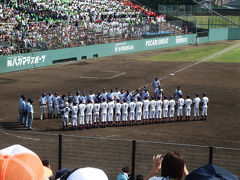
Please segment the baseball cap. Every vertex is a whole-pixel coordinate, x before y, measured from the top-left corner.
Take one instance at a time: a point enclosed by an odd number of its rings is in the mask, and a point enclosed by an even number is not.
[[[0,151],[0,179],[3,180],[14,179],[35,180],[45,180],[52,175],[52,170],[44,166],[43,166],[42,162],[38,156],[35,153],[28,149],[20,145],[14,145],[1,150]]]
[[[108,180],[108,178],[106,174],[101,169],[89,167],[85,167],[87,168],[81,168],[74,171],[67,179],[68,180],[97,180],[95,179],[100,180]]]

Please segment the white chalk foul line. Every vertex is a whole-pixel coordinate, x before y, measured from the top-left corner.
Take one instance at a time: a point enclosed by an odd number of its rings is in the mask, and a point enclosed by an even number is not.
[[[180,69],[176,71],[164,76],[165,77],[159,78],[160,81],[166,79],[170,77],[174,74],[175,76],[175,74],[187,69],[188,69],[194,66],[210,59],[214,58],[223,54],[239,46],[240,46],[240,44],[235,44],[222,50],[212,54],[209,56],[200,58],[195,61],[198,61],[194,63]],[[147,87],[151,85],[153,83],[150,83],[146,85],[144,86]],[[139,88],[137,89],[141,89],[145,87],[143,86]],[[134,92],[133,90],[132,93]]]
[[[40,141],[41,139],[29,137],[21,136],[14,134],[7,133],[7,132],[1,129],[0,128],[0,132],[6,135],[21,139],[23,140],[23,139],[27,140],[31,140]]]
[[[114,79],[115,78],[126,74],[127,73],[123,72],[122,73],[112,76],[104,78],[102,77],[96,77],[92,76],[94,77],[88,76],[81,76],[78,78],[83,79],[101,79],[105,80]]]

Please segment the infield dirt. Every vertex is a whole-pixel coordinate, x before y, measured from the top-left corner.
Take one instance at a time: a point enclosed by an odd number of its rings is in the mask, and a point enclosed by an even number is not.
[[[0,79],[8,79],[8,81],[0,84],[1,89],[0,94],[1,99],[0,106],[0,124],[1,128],[11,130],[27,130],[18,124],[18,100],[21,94],[25,94],[26,98],[30,97],[35,100],[34,109],[35,110],[33,126],[33,131],[45,132],[57,134],[61,133],[85,136],[102,137],[110,137],[120,139],[131,139],[155,141],[204,145],[233,147],[240,148],[240,136],[239,132],[240,122],[240,107],[239,103],[240,95],[240,63],[216,63],[204,62],[180,72],[161,81],[164,91],[166,95],[173,95],[175,88],[180,85],[183,91],[184,97],[189,93],[192,99],[196,92],[207,92],[210,101],[207,121],[176,122],[172,123],[127,127],[84,130],[61,132],[61,119],[39,120],[39,111],[38,100],[42,92],[56,91],[60,94],[67,94],[69,90],[74,93],[78,90],[88,92],[91,88],[96,93],[104,88],[108,89],[117,87],[120,89],[127,89],[134,90],[152,82],[156,76],[161,78],[193,63],[191,62],[170,62],[138,61],[137,58],[167,52],[176,51],[188,48],[195,48],[192,46],[184,46],[175,48],[158,50],[133,54],[122,55],[96,59],[82,61],[77,63],[58,65],[46,68],[3,74],[0,75]],[[153,88],[149,86],[151,93]],[[203,46],[208,46],[208,43]]]

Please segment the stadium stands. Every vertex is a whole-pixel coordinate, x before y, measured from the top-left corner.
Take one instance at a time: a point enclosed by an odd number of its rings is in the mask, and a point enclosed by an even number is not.
[[[0,4],[0,55],[4,55],[22,53],[33,51],[72,47],[86,45],[108,43],[118,41],[130,40],[174,34],[183,34],[183,28],[172,25],[166,21],[166,16],[157,13],[141,5],[133,3],[127,0],[123,1],[119,0],[53,0],[30,0],[6,1],[2,0]]]

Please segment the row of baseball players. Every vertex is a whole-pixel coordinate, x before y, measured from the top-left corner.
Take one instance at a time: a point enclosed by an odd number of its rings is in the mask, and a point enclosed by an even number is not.
[[[182,121],[183,114],[183,110],[185,107],[186,120],[190,120],[191,112],[191,106],[195,107],[194,108],[194,120],[195,118],[199,119],[200,112],[199,114],[200,106],[202,109],[202,118],[207,119],[208,98],[204,92],[201,100],[198,93],[196,93],[196,97],[191,101],[189,94],[185,100],[182,97],[181,92],[177,94],[177,89],[175,93],[175,99],[177,95],[177,101],[175,101],[171,95],[169,98],[165,95],[163,100],[161,100],[161,96],[152,96],[150,101],[147,95],[142,99],[139,95],[135,102],[134,96],[130,98],[130,102],[128,102],[127,98],[123,98],[122,100],[109,97],[107,99],[98,97],[94,95],[94,99],[87,98],[83,101],[81,97],[78,101],[69,101],[69,96],[67,101],[62,100],[62,104],[59,105],[60,109],[55,109],[62,114],[63,120],[63,127],[67,128],[69,119],[73,120],[72,121],[72,125],[75,129],[79,124],[80,129],[83,129],[84,126],[89,127],[93,125],[98,128],[99,124],[99,118],[101,117],[102,126],[106,128],[106,123],[108,119],[108,125],[112,126],[113,121],[113,117],[115,116],[116,126],[119,126],[121,121],[123,122],[123,125],[127,125],[128,119],[128,115],[131,126],[133,125],[136,117],[137,124],[140,124],[142,118],[144,124],[152,123],[156,120],[155,122],[160,122],[162,117],[165,122],[169,116],[169,120],[173,120],[175,111],[176,108],[177,112],[177,119]]]

